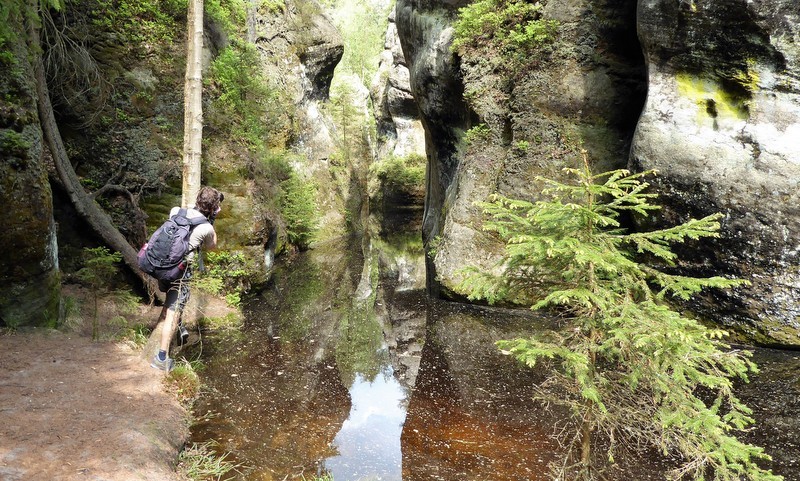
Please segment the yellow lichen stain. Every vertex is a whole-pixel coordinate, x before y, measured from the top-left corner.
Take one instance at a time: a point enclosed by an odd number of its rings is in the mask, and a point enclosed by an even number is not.
[[[718,81],[682,73],[676,75],[677,86],[679,95],[693,101],[697,106],[697,124],[707,124],[710,120],[715,122],[734,121],[746,120],[749,116],[749,110],[747,102],[728,93]]]

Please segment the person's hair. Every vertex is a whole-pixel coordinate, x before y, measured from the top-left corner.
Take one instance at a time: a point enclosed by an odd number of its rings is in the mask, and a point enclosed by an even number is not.
[[[211,187],[203,186],[198,193],[195,204],[195,209],[199,211],[208,218],[217,211],[223,198],[222,193]]]

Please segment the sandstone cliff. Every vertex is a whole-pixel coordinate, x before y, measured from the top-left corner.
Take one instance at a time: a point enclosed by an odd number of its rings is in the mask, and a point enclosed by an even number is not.
[[[681,267],[690,273],[735,275],[752,281],[753,287],[700,300],[694,305],[705,317],[743,331],[759,342],[800,345],[800,326],[797,320],[798,254],[797,163],[800,147],[798,102],[800,5],[791,0],[727,1],[630,0],[622,1],[551,0],[543,2],[542,17],[557,22],[557,32],[551,44],[526,60],[525,68],[509,74],[502,63],[471,55],[457,56],[450,49],[457,9],[469,2],[432,0],[399,0],[397,26],[426,133],[429,166],[424,231],[432,291],[447,297],[457,297],[458,269],[468,264],[491,268],[500,246],[480,230],[481,216],[473,203],[493,192],[530,199],[538,196],[535,175],[558,176],[561,167],[574,165],[584,148],[596,170],[612,168],[658,169],[655,191],[660,194],[669,224],[718,211],[726,215],[720,240],[689,248],[693,253]]]
[[[800,215],[798,185],[800,177],[800,4],[793,0],[767,0],[748,2],[743,0],[676,2],[669,0],[640,0],[638,32],[648,65],[648,99],[639,122],[631,154],[631,166],[636,169],[658,169],[657,188],[669,219],[683,219],[719,212],[726,214],[720,240],[704,245],[692,259],[698,272],[718,272],[751,280],[753,286],[704,298],[698,307],[705,314],[729,326],[742,327],[762,342],[800,345]]]
[[[0,69],[6,73],[0,77],[0,117],[0,203],[4,209],[3,231],[0,240],[0,326],[54,325],[58,318],[60,299],[60,278],[52,196],[45,166],[42,134],[36,109],[36,97],[31,59],[28,55],[27,37],[21,16],[15,18],[12,13],[8,26],[13,30],[15,41],[6,47],[13,57],[0,57]]]

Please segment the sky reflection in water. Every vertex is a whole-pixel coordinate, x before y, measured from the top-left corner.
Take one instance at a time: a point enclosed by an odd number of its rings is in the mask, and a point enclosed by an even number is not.
[[[351,403],[350,415],[332,442],[339,455],[328,458],[324,463],[324,468],[332,474],[335,480],[367,480],[400,481],[402,477],[402,458],[400,437],[406,414],[404,403],[406,395],[402,387],[393,377],[391,367],[388,367],[370,383],[359,374],[350,389]]]

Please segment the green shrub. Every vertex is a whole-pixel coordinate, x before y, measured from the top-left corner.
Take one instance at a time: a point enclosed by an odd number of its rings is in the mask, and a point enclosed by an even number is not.
[[[558,27],[558,22],[543,19],[541,15],[542,2],[531,3],[524,0],[479,0],[459,10],[458,18],[454,25],[454,40],[451,48],[462,55],[484,51],[498,54],[510,60],[523,60],[531,53],[543,46],[554,41]]]
[[[488,142],[491,137],[491,131],[487,125],[483,124],[478,125],[473,127],[466,131],[464,138],[467,146],[473,145],[477,143],[481,143]]]
[[[224,131],[234,139],[240,141],[253,148],[260,146],[268,142],[271,133],[278,137],[279,132],[288,128],[284,119],[285,109],[276,89],[272,87],[263,73],[258,52],[252,43],[235,42],[230,46],[224,49],[213,62],[206,83],[210,88],[212,98],[210,112],[216,127]]]
[[[314,182],[301,178],[299,174],[293,172],[287,180],[281,182],[281,191],[279,202],[282,217],[286,223],[287,234],[289,241],[302,249],[308,248],[313,241],[319,224],[319,213],[316,206],[317,187]]]
[[[127,44],[135,46],[143,53],[146,45],[167,45],[171,43],[177,38],[182,38],[182,30],[176,25],[176,14],[185,16],[186,10],[185,6],[180,12],[173,11],[177,6],[173,0],[113,0],[106,2],[99,0],[92,0],[91,10],[93,27],[102,31],[116,32],[124,38]]]
[[[273,14],[277,14],[285,11],[286,7],[285,0],[261,0],[260,5],[260,9]]]
[[[220,25],[227,34],[235,39],[246,22],[246,4],[244,0],[204,0],[204,10],[206,15]]]
[[[164,381],[170,390],[175,393],[179,401],[185,405],[191,405],[196,398],[200,391],[201,385],[200,379],[197,372],[204,370],[204,364],[200,361],[189,361],[182,357],[180,360],[176,360],[174,368],[165,376]]]
[[[393,156],[371,165],[370,170],[373,175],[378,178],[383,186],[396,190],[407,192],[411,192],[417,189],[424,188],[425,173],[426,167],[426,158],[418,154],[411,154],[405,157],[395,157]]]
[[[192,280],[193,285],[204,291],[214,295],[223,295],[230,305],[236,308],[239,304],[241,292],[249,287],[248,280],[253,269],[242,252],[226,251],[209,251],[204,254],[206,261],[204,265],[206,271],[196,273]]]
[[[116,252],[112,252],[104,246],[94,248],[84,248],[83,253],[84,267],[77,271],[76,275],[80,280],[88,285],[92,294],[93,302],[93,312],[92,335],[93,340],[99,340],[99,324],[98,301],[101,294],[109,292],[109,280],[117,273],[118,269],[117,264],[122,261],[122,255]]]
[[[118,335],[118,339],[128,344],[135,349],[140,349],[147,345],[149,339],[150,331],[144,324],[138,324],[134,326],[127,326],[127,320],[125,324],[121,329]]]

